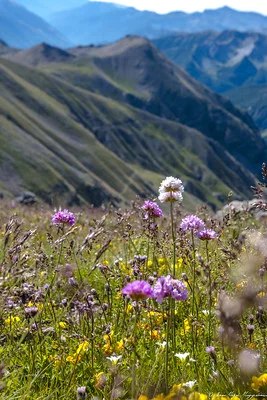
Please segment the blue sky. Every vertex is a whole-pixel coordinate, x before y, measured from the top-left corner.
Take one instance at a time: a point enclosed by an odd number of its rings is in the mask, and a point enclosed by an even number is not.
[[[172,11],[182,10],[188,12],[198,11],[202,11],[208,8],[216,8],[221,7],[226,5],[233,8],[240,10],[247,11],[255,11],[267,15],[267,0],[101,0],[103,1],[116,3],[134,7],[141,10],[151,10],[155,11],[159,13],[166,13]]]

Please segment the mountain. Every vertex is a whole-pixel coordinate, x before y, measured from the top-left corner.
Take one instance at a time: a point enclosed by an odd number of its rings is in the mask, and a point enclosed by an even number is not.
[[[229,91],[225,93],[228,98],[235,104],[243,109],[250,114],[262,129],[265,130],[267,129],[267,84],[262,84],[260,85],[250,85],[237,88]]]
[[[213,10],[205,10],[204,12],[186,13],[178,11],[162,15],[154,12],[136,10],[135,8],[129,7],[121,7],[116,4],[93,1],[89,1],[83,5],[73,9],[55,13],[48,18],[48,21],[57,28],[76,45],[101,44],[112,42],[123,37],[128,34],[136,35],[140,35],[151,39],[182,31],[189,32],[197,32],[205,30],[216,30],[220,31],[228,29],[234,29],[242,31],[253,30],[251,31],[267,32],[267,17],[257,13],[236,11],[228,7],[224,7]]]
[[[0,40],[0,56],[9,54],[13,54],[17,52],[18,50],[14,48],[9,47],[4,41]]]
[[[69,55],[66,62],[51,62],[50,56],[45,57],[39,46],[1,59],[0,89],[3,95],[0,101],[0,118],[2,128],[0,154],[2,165],[0,178],[3,190],[13,193],[24,188],[31,190],[48,202],[60,193],[69,203],[80,202],[92,202],[97,205],[107,198],[117,204],[132,199],[136,193],[144,196],[151,194],[164,175],[175,175],[181,177],[191,198],[207,202],[214,208],[226,200],[229,189],[233,191],[237,198],[250,197],[250,186],[256,180],[251,171],[256,170],[265,158],[265,146],[253,122],[248,115],[235,108],[230,102],[211,92],[188,76],[184,71],[168,60],[147,40],[137,37],[127,37],[119,42],[106,46],[72,48],[65,52]],[[58,48],[48,53],[58,54]]]
[[[71,43],[58,31],[41,18],[11,0],[0,0],[0,38],[10,46],[21,48],[26,48],[42,42],[46,42],[52,45],[62,47],[66,47]]]
[[[173,61],[184,68],[189,74],[199,81],[203,83],[216,92],[221,93],[228,97],[237,105],[244,108],[254,119],[261,128],[266,128],[267,113],[265,114],[267,107],[266,98],[263,94],[267,83],[267,36],[263,34],[254,32],[246,32],[228,31],[220,32],[209,31],[197,33],[182,33],[154,40],[154,44],[167,56]]]
[[[16,3],[21,5],[28,9],[30,11],[44,18],[48,17],[50,14],[61,11],[77,7],[82,5],[87,2],[85,1],[87,0],[46,0],[45,2],[41,0],[16,0]]]
[[[182,33],[157,39],[153,41],[157,48],[170,58],[173,61],[184,68],[196,79],[208,86],[213,90],[222,93],[228,90],[247,84],[259,84],[267,82],[267,67],[266,63],[267,57],[267,36],[259,33],[251,32],[225,31],[221,32],[208,31],[196,33]]]
[[[10,52],[6,53],[6,55],[12,55],[12,60],[19,63],[28,65],[32,66],[36,66],[40,64],[57,62],[58,63],[62,63],[67,62],[75,58],[72,54],[64,50],[49,45],[45,43],[41,43],[41,44],[33,47],[26,50],[16,51],[12,53]]]

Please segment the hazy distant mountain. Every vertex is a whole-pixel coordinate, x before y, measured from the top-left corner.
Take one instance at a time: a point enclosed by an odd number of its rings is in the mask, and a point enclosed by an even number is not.
[[[21,5],[25,7],[32,12],[43,17],[44,18],[55,12],[57,12],[77,7],[82,5],[87,2],[84,0],[30,0],[16,0],[16,3]]]
[[[182,33],[154,40],[154,44],[171,59],[176,63],[186,69],[189,74],[212,89],[220,93],[224,93],[233,100],[235,104],[245,108],[262,128],[267,128],[267,116],[266,111],[267,107],[266,98],[263,94],[266,89],[260,86],[267,84],[267,36],[256,32],[247,32],[227,31],[221,32],[208,31],[197,33]],[[249,95],[250,91],[249,86],[253,95]],[[243,90],[239,89],[244,86]]]
[[[115,4],[99,2],[89,1],[82,6],[74,9],[53,14],[48,20],[77,45],[107,43],[118,39],[128,34],[134,34],[143,36],[149,38],[156,38],[164,35],[181,31],[194,32],[206,30],[217,30],[234,29],[244,31],[250,30],[261,31],[267,31],[267,17],[257,13],[241,12],[225,7],[214,10],[205,10],[203,13],[197,12],[190,14],[178,11],[163,15],[152,12],[144,11],[139,11],[131,7],[122,7]]]
[[[42,42],[46,42],[50,44],[62,47],[68,46],[70,42],[62,36],[63,35],[37,15],[33,14],[23,7],[10,0],[0,0],[0,39],[4,41],[9,45],[14,47],[25,48],[29,47]]]
[[[2,111],[9,140],[17,140],[14,134],[18,129],[26,132],[32,144],[39,140],[38,153],[34,160],[40,174],[52,164],[47,152],[53,151],[58,159],[57,176],[52,168],[45,179],[35,179],[30,189],[46,197],[64,180],[64,185],[61,189],[67,198],[78,198],[82,201],[92,201],[92,188],[94,184],[101,189],[97,201],[109,196],[116,201],[129,200],[133,193],[143,194],[152,190],[153,183],[166,174],[178,175],[185,181],[187,193],[216,207],[226,198],[228,189],[232,189],[237,197],[250,196],[250,186],[255,180],[250,171],[258,169],[261,161],[265,159],[265,146],[253,122],[248,115],[235,108],[229,101],[213,93],[191,78],[181,69],[167,59],[147,40],[137,37],[129,37],[111,45],[99,47],[79,47],[68,50],[63,62],[58,58],[60,49],[51,49],[47,52],[44,45],[12,55],[7,55],[8,60],[2,59],[2,91],[6,97],[7,105]],[[15,155],[10,154],[10,163],[22,185],[30,185],[26,178],[26,161],[23,154],[32,148],[20,142],[21,151]],[[39,65],[35,69],[16,64],[13,60],[30,66]],[[24,166],[20,169],[13,167],[19,164]],[[126,174],[120,175],[121,168]],[[17,104],[16,109],[10,105]],[[52,63],[51,54],[55,57]]]

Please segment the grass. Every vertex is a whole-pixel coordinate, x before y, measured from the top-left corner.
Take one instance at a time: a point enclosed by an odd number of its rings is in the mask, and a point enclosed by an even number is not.
[[[266,260],[265,244],[266,225],[261,225],[249,212],[237,213],[232,209],[220,220],[209,214],[206,208],[199,208],[197,214],[208,227],[216,231],[218,238],[208,241],[199,240],[190,230],[184,231],[179,226],[186,213],[180,205],[174,203],[174,244],[171,234],[171,222],[167,204],[163,206],[165,216],[155,219],[151,214],[146,220],[142,202],[134,202],[129,210],[73,209],[77,221],[73,226],[63,225],[57,227],[51,223],[53,212],[48,207],[12,208],[2,202],[0,206],[0,271],[1,313],[0,359],[4,365],[0,370],[2,384],[0,397],[6,400],[82,399],[84,390],[89,399],[165,399],[204,400],[210,397],[215,400],[224,400],[236,396],[241,399],[267,393],[265,376],[257,380],[266,370]],[[159,277],[169,275],[183,282],[189,295],[182,302],[166,296],[161,303],[154,298],[133,298],[122,295],[122,290],[128,282],[145,280],[154,288]],[[174,274],[173,253],[176,257]]]

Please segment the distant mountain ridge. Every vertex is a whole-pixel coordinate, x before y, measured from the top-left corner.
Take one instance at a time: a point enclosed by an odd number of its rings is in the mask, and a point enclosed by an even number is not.
[[[154,40],[154,44],[167,56],[178,65],[182,66],[193,77],[215,91],[224,94],[228,97],[233,100],[235,104],[244,107],[261,127],[267,129],[267,115],[265,112],[267,105],[261,86],[267,84],[267,35],[254,32],[225,31],[221,32],[207,31],[196,33],[182,33]],[[249,95],[249,87],[251,87],[252,96]]]
[[[55,26],[68,37],[77,45],[102,44],[115,41],[123,37],[128,34],[139,35],[152,39],[180,31],[191,32],[196,32],[206,30],[216,30],[220,31],[228,29],[233,29],[241,31],[253,30],[261,32],[267,31],[267,17],[260,14],[247,12],[242,12],[226,7],[213,10],[206,10],[202,12],[187,13],[179,11],[163,15],[148,11],[139,11],[132,7],[119,8],[116,4],[93,1],[89,1],[83,5],[73,9],[53,14],[48,20],[51,24]]]
[[[66,63],[56,59],[61,51],[44,45],[7,55],[0,61],[2,73],[1,90],[5,99],[0,105],[0,117],[4,125],[3,148],[6,140],[13,141],[20,150],[16,155],[9,153],[9,168],[16,172],[13,182],[20,181],[19,187],[26,186],[48,201],[53,191],[60,192],[70,202],[94,202],[98,205],[104,199],[110,199],[117,204],[131,198],[134,193],[144,195],[151,193],[153,185],[167,174],[180,176],[185,183],[187,192],[196,199],[207,202],[213,207],[220,205],[226,199],[228,191],[232,190],[239,199],[250,196],[250,186],[256,180],[251,172],[256,170],[266,154],[265,146],[254,123],[248,115],[235,108],[230,102],[213,93],[191,78],[181,69],[167,59],[146,39],[131,36],[108,46],[95,47],[91,46],[68,49]],[[38,167],[35,172],[36,176],[31,184],[25,163],[32,146],[39,148],[32,162]],[[48,154],[53,150],[58,159],[57,173],[53,167],[56,157]],[[10,183],[5,181],[6,190],[11,190]],[[32,145],[25,148],[28,139]],[[121,167],[126,172],[120,176]],[[43,178],[38,180],[38,170]],[[95,186],[98,191],[93,196]]]
[[[0,0],[0,39],[7,43],[9,46],[21,48],[27,48],[39,43],[43,42],[62,47],[66,47],[70,45],[71,41],[69,41],[56,29],[50,25],[40,17],[34,14],[23,7],[10,0]]]

